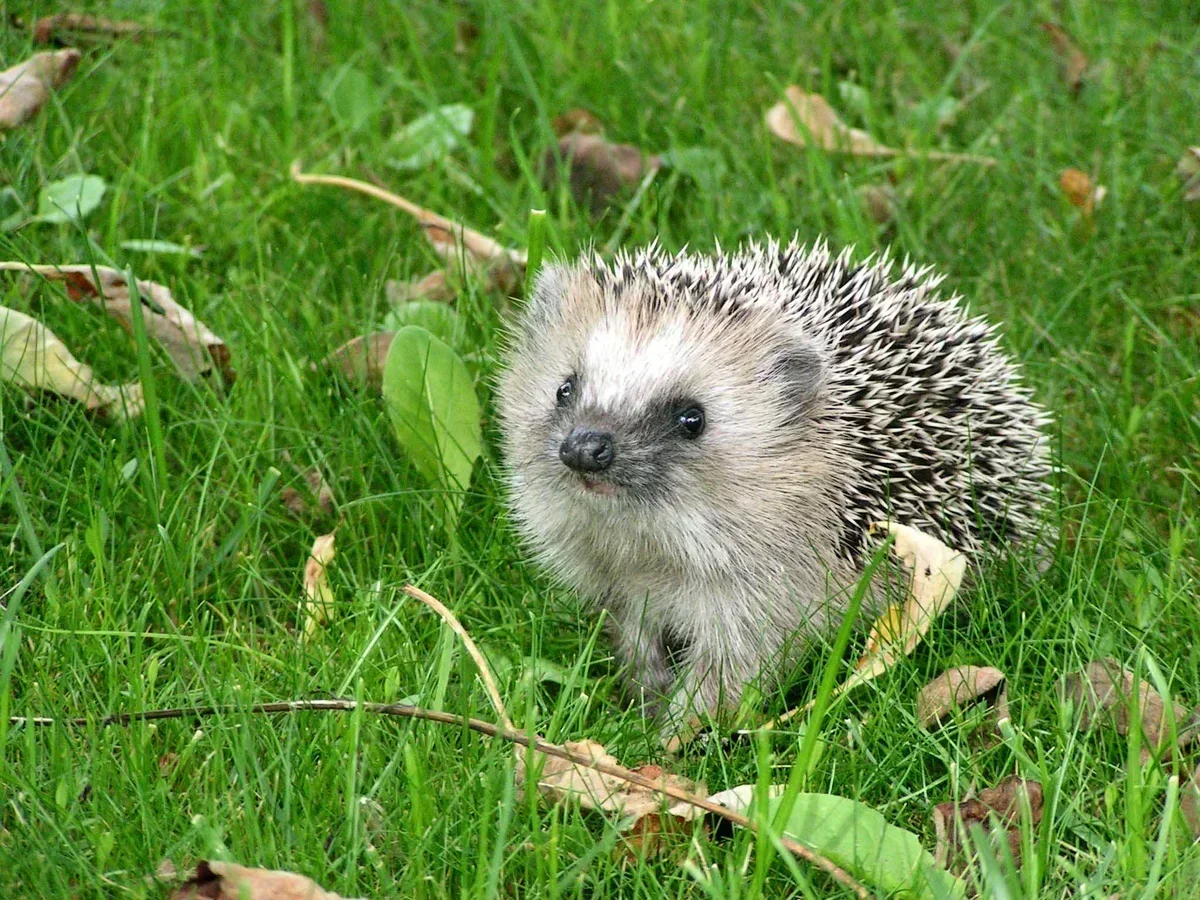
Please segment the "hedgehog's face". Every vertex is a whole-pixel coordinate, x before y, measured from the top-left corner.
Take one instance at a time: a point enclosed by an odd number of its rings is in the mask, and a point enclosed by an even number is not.
[[[516,339],[499,394],[518,517],[542,546],[553,542],[678,541],[715,546],[715,532],[737,526],[737,510],[752,496],[777,494],[781,454],[796,443],[798,421],[814,412],[824,369],[818,352],[801,345],[771,316],[700,315],[686,305],[654,302],[652,283],[634,282],[616,296],[581,270],[553,269],[543,277]]]

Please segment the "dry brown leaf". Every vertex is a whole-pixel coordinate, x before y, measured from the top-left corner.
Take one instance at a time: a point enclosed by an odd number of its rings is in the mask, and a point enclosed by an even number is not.
[[[127,38],[135,42],[159,32],[137,21],[116,21],[81,13],[61,13],[40,18],[35,23],[33,29],[34,42],[38,44],[53,44],[74,43],[76,39],[92,42]]]
[[[303,600],[301,612],[303,623],[303,638],[308,639],[314,635],[318,627],[328,621],[333,609],[333,595],[327,574],[327,568],[336,555],[334,532],[316,537],[305,566],[303,581]]]
[[[880,225],[885,225],[897,218],[899,207],[899,200],[896,190],[889,184],[880,184],[876,185],[862,185],[856,191],[861,205],[868,218]]]
[[[1120,735],[1127,735],[1130,727],[1130,700],[1133,696],[1134,674],[1111,658],[1107,657],[1089,662],[1080,672],[1065,676],[1060,683],[1060,698],[1073,702],[1080,711],[1079,730],[1087,731],[1099,722],[1111,723]],[[1169,739],[1173,729],[1181,747],[1197,738],[1193,713],[1172,699],[1169,710],[1162,698],[1144,678],[1139,682],[1136,701],[1145,741],[1141,749],[1142,763],[1170,749]]]
[[[49,98],[51,92],[71,79],[81,58],[78,50],[68,48],[58,51],[37,53],[29,59],[0,73],[0,129],[13,128],[21,124],[36,114]]]
[[[801,147],[807,146],[810,140],[823,149],[860,156],[897,156],[900,151],[879,143],[865,131],[850,127],[843,123],[830,105],[821,95],[807,93],[795,85],[785,88],[785,100],[768,109],[765,120],[773,135]]]
[[[1183,154],[1177,164],[1175,171],[1183,182],[1184,189],[1183,200],[1190,202],[1200,201],[1200,146],[1190,146]]]
[[[993,695],[995,712],[997,720],[1008,718],[1006,690],[1006,675],[996,668],[966,665],[949,669],[925,685],[918,694],[916,705],[916,716],[921,726],[927,729],[940,721],[956,709],[961,709],[970,702]]]
[[[178,878],[178,872],[174,862],[171,858],[167,857],[161,860],[154,873],[153,879],[160,881],[172,881]]]
[[[935,538],[908,526],[892,523],[880,523],[872,527],[873,532],[886,531],[894,537],[891,551],[912,574],[907,599],[901,604],[892,604],[879,616],[869,633],[864,653],[855,664],[855,670],[830,696],[834,698],[883,674],[899,660],[911,654],[935,620],[949,605],[958,591],[966,568],[966,558]],[[812,710],[815,700],[790,711],[763,726],[770,728]]]
[[[170,290],[163,285],[138,279],[136,283],[147,333],[161,344],[184,378],[193,381],[218,369],[227,385],[237,377],[230,365],[231,355],[226,343],[190,312],[175,301]],[[71,300],[91,302],[118,320],[127,331],[133,332],[132,294],[124,272],[107,267],[84,265],[31,265],[21,262],[0,262],[0,271],[28,272],[63,283]]]
[[[333,514],[335,506],[335,499],[332,489],[319,469],[313,468],[304,473],[304,479],[307,487],[308,495],[291,486],[284,487],[280,494],[284,505],[291,513],[299,518],[306,519],[321,514]]]
[[[1065,29],[1055,23],[1045,22],[1040,26],[1048,35],[1062,64],[1063,78],[1073,94],[1077,94],[1081,89],[1088,62],[1087,56],[1077,47]]]
[[[851,127],[842,122],[828,102],[820,95],[807,93],[797,86],[793,85],[785,89],[785,100],[770,108],[765,115],[766,124],[774,135],[787,142],[805,148],[810,142],[827,151],[865,157],[891,157],[912,155],[945,162],[968,162],[994,166],[995,159],[973,155],[932,151],[910,152],[881,144],[865,131]]]
[[[638,184],[645,176],[661,167],[661,157],[647,154],[634,145],[611,143],[599,134],[573,131],[562,136],[558,142],[557,153],[549,150],[544,157],[544,177],[549,190],[560,178],[559,159],[568,172],[568,184],[572,195],[581,206],[586,205],[596,214],[604,210],[613,198],[628,188]]]
[[[233,863],[214,861],[203,861],[198,864],[194,875],[172,895],[172,900],[290,900],[341,900],[340,895],[324,890],[309,878],[288,872],[250,868]]]
[[[1098,207],[1105,197],[1107,190],[1103,185],[1094,184],[1091,178],[1083,171],[1073,168],[1067,168],[1060,175],[1060,186],[1069,202],[1080,209],[1084,217],[1091,217],[1094,211]]]
[[[448,271],[458,275],[479,279],[486,290],[496,290],[508,295],[514,292],[524,276],[524,257],[518,260],[507,251],[499,255],[488,256],[477,252],[465,241],[461,241],[457,232],[434,225],[424,227],[424,233],[434,249],[446,264]],[[423,299],[441,299],[438,295],[441,290],[451,290],[453,294],[458,293],[445,281],[446,273],[433,272],[416,282],[415,290],[431,291],[435,296]],[[441,283],[436,279],[437,274],[443,274]]]
[[[374,391],[381,390],[383,370],[394,334],[393,332],[377,332],[366,336],[361,335],[348,341],[327,355],[319,365],[329,368],[356,384],[363,384]]]
[[[56,335],[35,319],[17,311],[0,306],[0,382],[12,383],[30,390],[44,390],[79,401],[89,409],[118,420],[140,416],[145,409],[141,385],[136,382],[118,386],[102,384],[89,366],[77,360]]]
[[[626,782],[614,776],[557,757],[543,756],[544,763],[536,786],[540,794],[553,802],[576,802],[585,809],[595,809],[635,820],[644,816],[665,811],[664,796],[652,790]],[[566,750],[594,762],[616,767],[622,766],[602,745],[590,740],[565,743]],[[658,784],[671,785],[687,792],[705,794],[705,788],[683,777],[663,772],[658,766],[647,766],[637,771]],[[666,810],[671,815],[690,820],[702,816],[703,811],[684,803],[679,803]],[[525,782],[523,755],[518,754],[518,784]]]
[[[1191,776],[1184,779],[1180,786],[1180,811],[1195,837],[1200,838],[1200,766],[1198,766]]]
[[[392,307],[419,300],[427,300],[439,302],[450,302],[457,296],[457,288],[449,282],[447,269],[433,271],[422,277],[405,281],[389,279],[385,284],[385,298]]]
[[[970,825],[980,825],[994,837],[1004,836],[1015,864],[1019,866],[1021,861],[1021,832],[1019,827],[1022,805],[1021,794],[1026,795],[1029,804],[1031,825],[1036,827],[1040,821],[1043,809],[1043,791],[1040,783],[1015,776],[1008,776],[995,787],[980,791],[977,797],[970,797],[958,803],[950,801],[936,805],[932,814],[936,836],[935,859],[940,866],[958,871],[963,867],[959,857]]]
[[[465,54],[478,38],[480,33],[479,28],[469,20],[459,19],[455,23],[455,39],[454,52],[459,55]]]
[[[313,49],[317,53],[322,52],[326,44],[329,15],[326,3],[322,0],[308,0],[306,6],[309,35]]]
[[[599,134],[604,133],[604,126],[598,117],[587,109],[579,108],[573,108],[555,117],[550,124],[555,136],[561,138],[570,133]]]

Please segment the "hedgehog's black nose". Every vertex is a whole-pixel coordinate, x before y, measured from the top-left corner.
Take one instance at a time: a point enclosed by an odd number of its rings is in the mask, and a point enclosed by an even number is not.
[[[566,466],[576,471],[588,473],[602,471],[610,466],[614,458],[613,436],[609,433],[590,430],[577,426],[565,438],[559,448],[559,457]]]

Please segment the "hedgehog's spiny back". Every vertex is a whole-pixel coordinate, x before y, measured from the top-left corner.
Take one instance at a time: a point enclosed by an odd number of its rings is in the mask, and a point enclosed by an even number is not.
[[[942,279],[928,270],[905,266],[899,273],[886,258],[852,265],[849,250],[834,257],[822,243],[811,249],[769,242],[711,256],[669,255],[655,244],[633,255],[619,254],[610,265],[594,258],[590,271],[607,295],[619,298],[634,281],[648,282],[658,290],[636,292],[641,301],[667,309],[734,320],[755,315],[785,320],[821,345],[828,355],[830,404],[818,424],[828,441],[826,452],[843,464],[843,532],[838,546],[849,557],[859,556],[866,526],[888,518],[937,534],[956,548],[972,552],[985,543],[1030,537],[1048,490],[1047,416],[1032,401],[1014,366],[1000,349],[990,324],[966,314],[957,297],[941,298],[936,291]]]

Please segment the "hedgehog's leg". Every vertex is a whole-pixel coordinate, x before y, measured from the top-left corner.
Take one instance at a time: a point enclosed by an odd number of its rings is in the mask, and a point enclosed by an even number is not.
[[[631,691],[646,716],[656,716],[670,695],[676,680],[662,632],[645,619],[636,606],[608,606],[608,628],[615,655],[627,672]]]
[[[668,705],[668,718],[678,724],[686,721],[689,711],[716,717],[723,711],[733,710],[737,707],[747,686],[767,670],[767,665],[780,650],[780,641],[759,628],[727,620],[721,622],[721,630],[694,635],[686,655],[686,670],[681,684]]]

